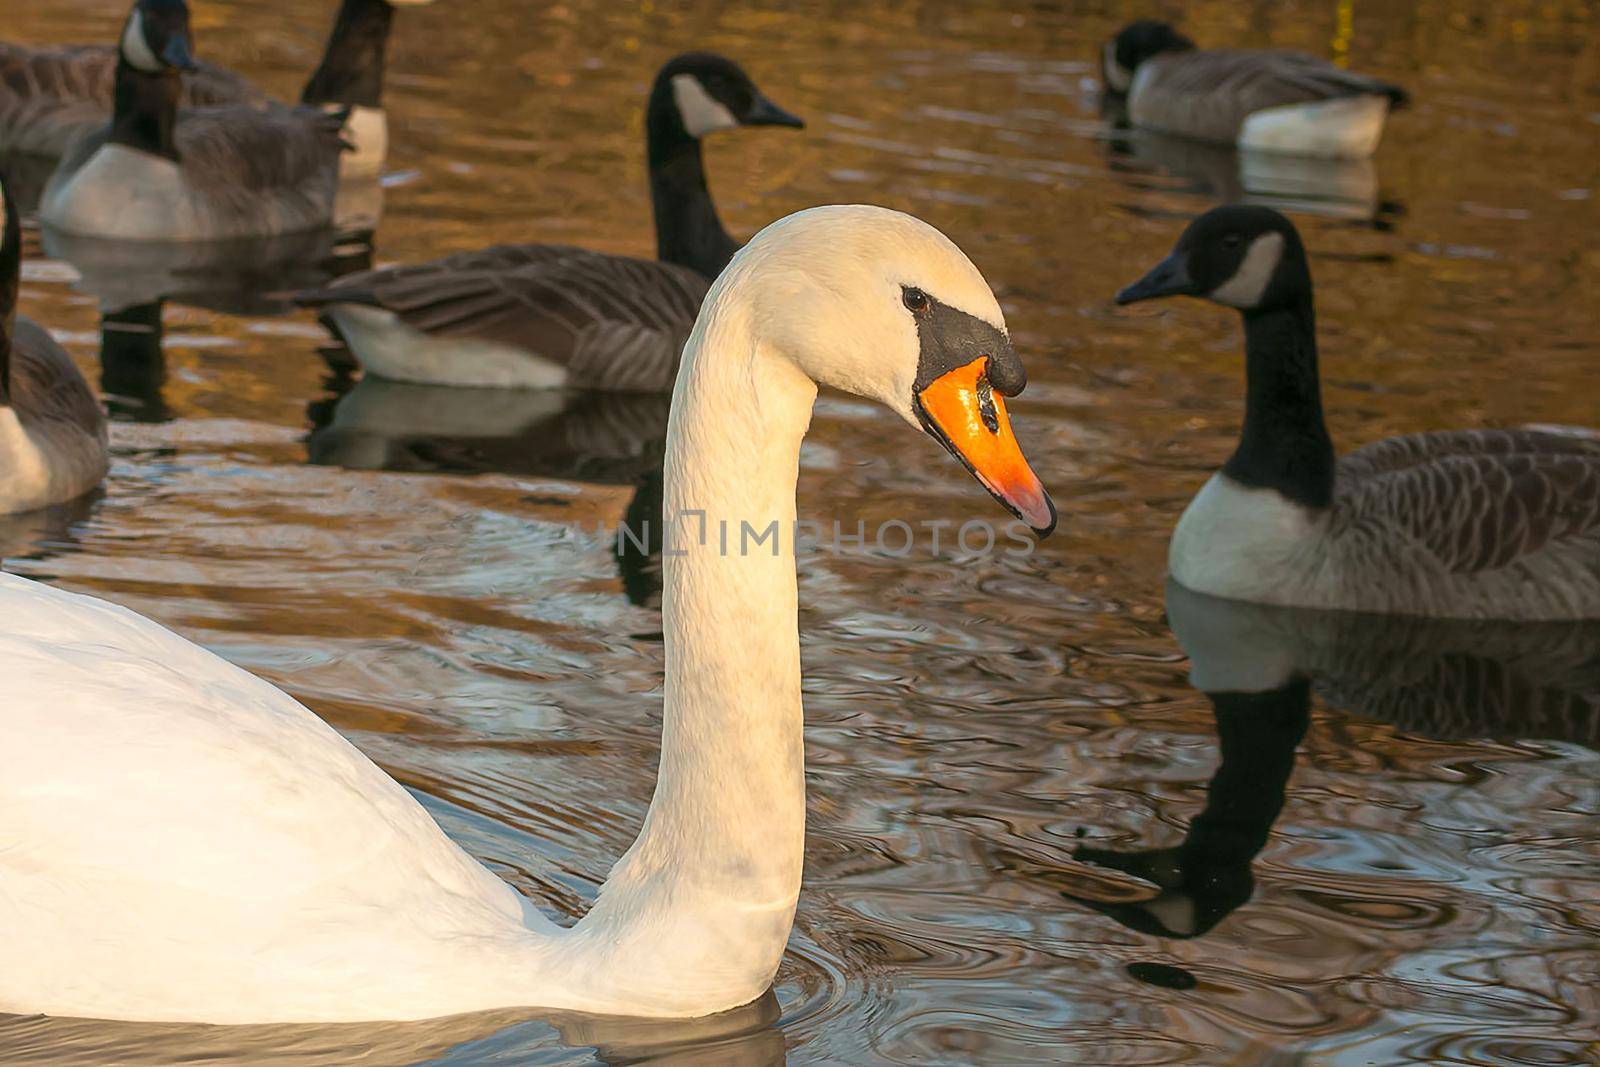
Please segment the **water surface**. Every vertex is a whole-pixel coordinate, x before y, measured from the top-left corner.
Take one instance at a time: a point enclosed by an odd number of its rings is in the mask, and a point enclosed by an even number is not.
[[[1012,408],[1020,435],[1064,512],[1060,531],[1032,556],[818,551],[800,560],[810,795],[806,888],[773,999],[717,1021],[667,1025],[501,1014],[397,1027],[206,1029],[0,1018],[0,1058],[10,1062],[386,1062],[1575,1064],[1593,1062],[1600,1039],[1598,648],[1592,629],[1549,639],[1539,660],[1515,637],[1401,635],[1384,645],[1298,623],[1291,658],[1318,683],[1224,707],[1187,682],[1190,664],[1166,620],[1164,543],[1184,503],[1230,449],[1241,413],[1240,328],[1231,313],[1187,302],[1117,312],[1109,296],[1144,271],[1215,194],[1295,203],[1313,256],[1331,430],[1344,448],[1406,430],[1595,421],[1600,12],[1594,3],[1166,4],[1204,44],[1303,47],[1408,85],[1417,103],[1396,117],[1370,172],[1264,174],[1230,157],[1105,136],[1091,66],[1101,42],[1145,4],[979,4],[448,2],[398,16],[390,86],[393,149],[376,260],[405,261],[504,240],[556,240],[648,256],[653,250],[643,166],[642,99],[657,64],[689,46],[728,53],[810,128],[724,134],[707,148],[715,196],[736,233],[813,203],[866,200],[916,212],[957,239],[995,285],[1033,383]],[[417,390],[336,382],[316,323],[251,289],[223,298],[179,279],[163,308],[131,298],[103,325],[93,271],[43,257],[35,239],[22,297],[99,382],[105,342],[115,463],[102,500],[0,528],[8,569],[122,602],[171,626],[300,697],[422,797],[456,839],[519,888],[576,917],[637,830],[654,783],[662,664],[649,558],[618,560],[604,525],[650,510],[665,410],[647,401],[504,397],[464,405]],[[994,506],[943,452],[865,404],[824,396],[802,462],[800,514],[824,522],[996,518]],[[317,59],[328,0],[196,0],[197,47],[289,97]],[[121,0],[12,4],[0,33],[19,40],[113,39]],[[290,266],[315,269],[330,249],[294,251]]]

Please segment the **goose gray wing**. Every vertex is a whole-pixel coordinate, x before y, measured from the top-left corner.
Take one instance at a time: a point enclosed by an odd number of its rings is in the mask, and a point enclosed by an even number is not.
[[[71,45],[37,48],[0,42],[0,151],[53,156],[63,155],[76,139],[103,126],[111,114],[118,54],[116,47],[107,45]],[[234,105],[262,108],[274,105],[270,97],[244,77],[219,66],[201,61],[197,70],[184,75],[180,107]]]
[[[1476,430],[1419,434],[1385,440],[1357,451],[1338,463],[1334,517],[1349,530],[1378,524],[1405,533],[1413,544],[1423,546],[1448,573],[1465,574],[1501,569],[1516,564],[1537,566],[1556,551],[1592,586],[1600,585],[1600,439],[1530,430]]]
[[[1405,90],[1394,84],[1343,69],[1306,53],[1262,50],[1201,50],[1160,55],[1139,66],[1128,106],[1137,125],[1223,143],[1233,143],[1248,115],[1265,109],[1361,95],[1385,96],[1397,107],[1408,99]]]
[[[572,387],[625,391],[655,391],[671,388],[681,352],[709,286],[706,278],[687,268],[651,260],[601,253],[569,246],[523,244],[463,253],[418,265],[396,267],[347,276],[326,289],[299,294],[296,300],[307,306],[357,302],[391,311],[410,327],[430,335],[469,338],[509,345],[566,367]]]
[[[345,116],[308,107],[256,109],[234,105],[179,110],[174,142],[191,184],[203,189],[235,189],[256,192],[297,187],[310,183],[336,182],[339,155],[345,147],[340,134]]]
[[[43,327],[20,315],[14,325],[11,372],[13,404],[20,417],[29,422],[42,422],[79,431],[103,444],[106,438],[105,417],[100,405],[81,373],[68,355]]]

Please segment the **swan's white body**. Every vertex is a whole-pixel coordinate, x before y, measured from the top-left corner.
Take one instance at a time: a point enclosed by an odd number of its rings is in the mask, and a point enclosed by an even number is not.
[[[647,1016],[700,1016],[752,1001],[766,989],[784,952],[802,877],[805,799],[796,584],[791,542],[722,554],[715,533],[699,543],[687,518],[666,564],[663,616],[667,662],[659,781],[644,826],[587,915],[571,929],[559,928],[449,840],[415,800],[340,735],[287,695],[151,622],[116,606],[0,575],[0,661],[6,673],[0,739],[0,1012],[226,1023],[417,1018],[511,1005]],[[711,526],[793,529],[797,464],[819,380],[881,400],[911,421],[917,336],[898,287],[907,277],[948,303],[1003,330],[999,309],[982,277],[948,240],[914,219],[878,209],[828,207],[776,222],[741,252],[712,290],[683,356],[667,440],[665,515],[702,510]]]

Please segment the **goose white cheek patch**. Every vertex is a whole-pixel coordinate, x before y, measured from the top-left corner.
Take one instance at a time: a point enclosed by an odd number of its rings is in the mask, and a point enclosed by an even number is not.
[[[1105,79],[1110,88],[1118,92],[1127,93],[1133,79],[1131,73],[1116,60],[1114,42],[1109,42],[1104,46],[1103,57],[1103,71]]]
[[[1213,301],[1240,309],[1254,308],[1260,302],[1280,262],[1284,243],[1282,233],[1270,232],[1255,238],[1234,276],[1209,295]]]
[[[145,35],[141,11],[136,9],[127,22],[121,42],[121,53],[135,69],[149,73],[158,73],[164,69],[164,65],[151,49]]]
[[[712,131],[735,128],[739,123],[725,106],[711,97],[697,78],[690,74],[677,74],[672,79],[674,98],[686,130],[691,137],[699,138]]]

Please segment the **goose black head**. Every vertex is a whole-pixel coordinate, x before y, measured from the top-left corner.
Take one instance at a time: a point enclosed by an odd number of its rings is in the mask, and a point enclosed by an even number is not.
[[[1169,23],[1153,20],[1140,20],[1129,24],[1104,46],[1102,58],[1102,71],[1105,84],[1110,90],[1119,93],[1127,93],[1131,87],[1134,75],[1139,65],[1148,59],[1167,52],[1186,51],[1195,49],[1193,41],[1179,33]]]
[[[711,53],[696,52],[679,55],[667,63],[658,74],[651,96],[651,111],[674,113],[684,132],[691,138],[698,139],[713,131],[744,126],[779,126],[803,128],[803,120],[779,107],[766,97],[735,62]]]
[[[192,71],[196,69],[191,40],[189,10],[185,0],[137,0],[125,25],[119,44],[119,50],[122,61],[138,71],[148,74],[157,74],[169,71]]]
[[[1119,305],[1174,295],[1196,296],[1249,313],[1292,305],[1309,294],[1311,282],[1303,244],[1293,224],[1281,214],[1264,206],[1230,205],[1212,209],[1190,224],[1170,254],[1138,281],[1122,289],[1115,298]]]

